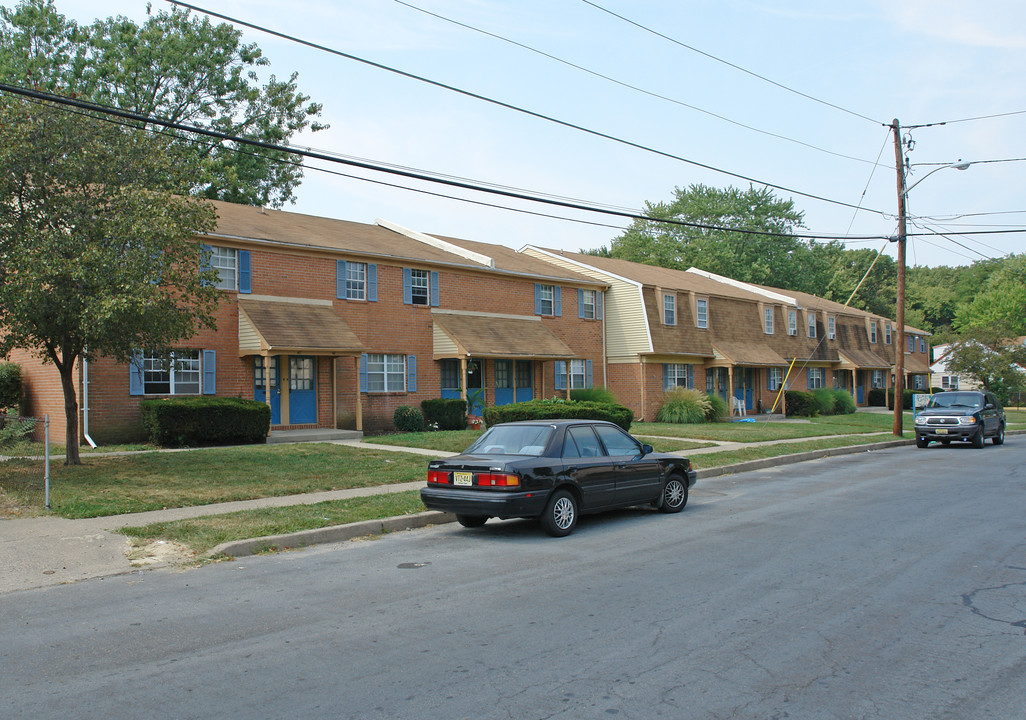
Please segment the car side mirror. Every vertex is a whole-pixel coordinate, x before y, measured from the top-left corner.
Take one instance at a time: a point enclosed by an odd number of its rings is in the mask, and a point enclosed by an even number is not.
[[[984,407],[985,410],[994,409],[995,407],[996,406],[992,403],[986,403]]]
[[[642,455],[646,455],[651,453],[654,451],[652,446],[648,444],[643,444],[642,447]]]

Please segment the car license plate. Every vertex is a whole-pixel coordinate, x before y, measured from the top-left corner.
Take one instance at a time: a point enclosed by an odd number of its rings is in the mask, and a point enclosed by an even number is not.
[[[948,433],[948,429],[946,428],[937,428],[936,431],[937,434],[946,434]]]
[[[473,473],[467,472],[454,472],[454,485],[461,486],[471,486],[473,483]]]

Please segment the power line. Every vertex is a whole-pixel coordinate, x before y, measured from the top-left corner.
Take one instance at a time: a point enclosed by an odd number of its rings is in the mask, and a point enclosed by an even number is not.
[[[834,156],[872,165],[872,161],[823,148],[801,140],[755,127],[705,109],[615,78],[514,40],[442,15],[414,5],[404,0],[393,0],[397,3],[416,11],[443,21],[487,36],[515,46],[601,79],[654,98],[675,104],[754,132],[779,139]]]
[[[720,63],[804,98],[876,124],[889,125],[859,113],[820,99],[790,87],[692,46],[637,22],[588,0],[582,0],[582,2],[640,29]]]
[[[379,69],[501,107],[656,155],[682,162],[757,185],[761,185],[796,195],[849,208],[858,207],[852,204],[797,190],[722,169],[648,146],[621,138],[485,96],[436,81],[296,37],[178,0],[166,0],[172,4],[186,8],[273,36],[354,61]],[[883,215],[882,211],[870,210],[875,213]]]
[[[1026,114],[1026,110],[1021,111],[1013,111],[988,115],[936,122],[910,125],[905,125],[903,129],[910,129],[925,128],[967,122],[1005,117],[1023,114]]]

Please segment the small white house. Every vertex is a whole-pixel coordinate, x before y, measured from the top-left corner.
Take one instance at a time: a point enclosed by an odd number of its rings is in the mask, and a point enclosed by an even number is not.
[[[959,390],[980,389],[979,384],[967,377],[962,377],[949,371],[947,360],[953,344],[948,343],[934,346],[934,362],[930,365],[931,379],[931,387],[941,388],[943,390]]]

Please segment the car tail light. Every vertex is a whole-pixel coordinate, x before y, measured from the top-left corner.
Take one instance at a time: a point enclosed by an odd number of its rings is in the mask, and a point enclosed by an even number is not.
[[[430,484],[449,484],[450,482],[448,472],[444,471],[428,470],[427,481]]]
[[[477,475],[477,485],[481,487],[508,487],[520,485],[520,479],[518,475],[504,474],[486,474],[482,473]]]

